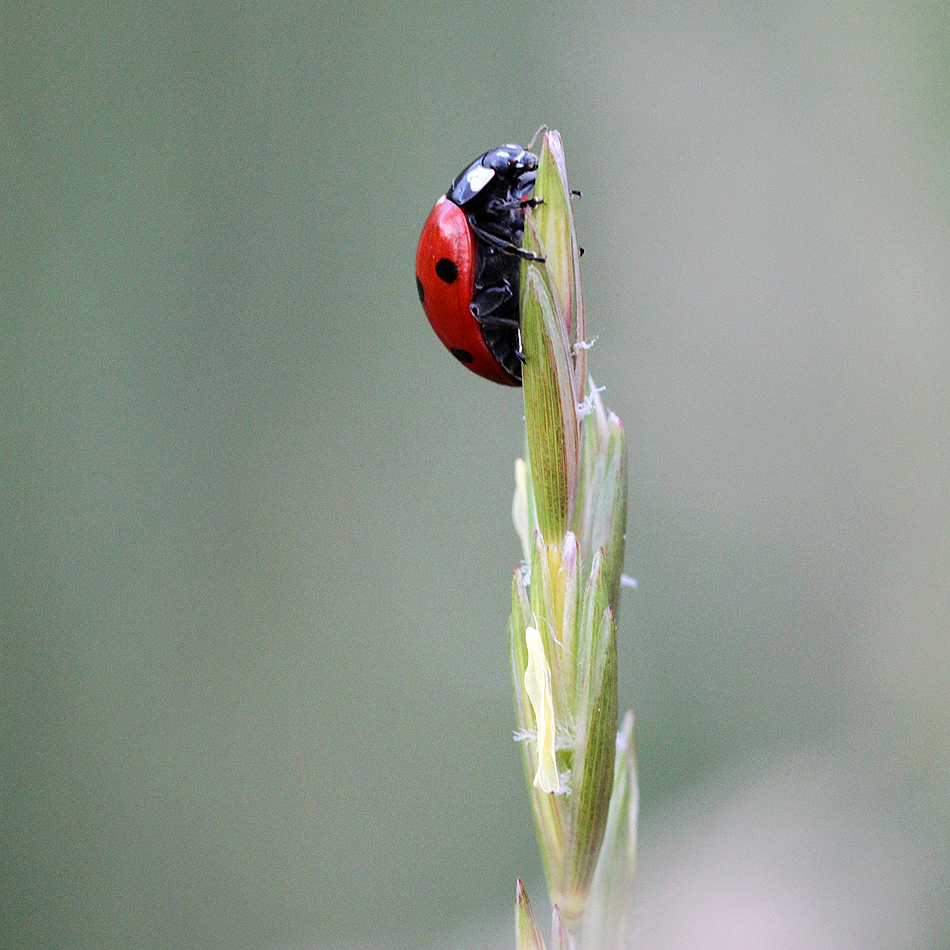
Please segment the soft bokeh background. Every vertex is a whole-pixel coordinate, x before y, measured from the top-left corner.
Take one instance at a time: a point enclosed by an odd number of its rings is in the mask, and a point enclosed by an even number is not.
[[[627,569],[641,585],[623,596],[621,706],[637,711],[643,800],[636,948],[946,947],[950,942],[950,49],[946,3],[552,3],[3,4],[0,14],[2,504],[0,514],[2,940],[10,948],[365,948],[510,946],[515,877],[523,875],[540,907],[544,890],[516,746],[505,641],[510,573],[520,552],[509,518],[514,459],[523,441],[519,394],[471,377],[444,352],[419,309],[411,272],[418,231],[436,197],[474,155],[506,140],[526,141],[543,120],[562,130],[579,203],[593,371],[628,428],[631,476]]]

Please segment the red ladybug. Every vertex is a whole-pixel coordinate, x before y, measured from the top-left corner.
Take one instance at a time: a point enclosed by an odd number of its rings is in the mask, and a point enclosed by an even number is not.
[[[519,314],[520,258],[537,259],[537,255],[519,248],[524,228],[524,208],[535,185],[538,157],[516,144],[506,144],[481,155],[457,177],[446,194],[436,203],[423,228],[416,255],[416,281],[419,298],[430,324],[449,351],[472,371],[499,384],[521,386],[523,356],[520,349]]]

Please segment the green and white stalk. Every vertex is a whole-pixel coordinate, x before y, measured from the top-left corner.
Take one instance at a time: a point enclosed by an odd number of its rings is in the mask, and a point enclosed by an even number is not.
[[[579,258],[563,150],[557,131],[544,134],[533,206],[526,209],[523,247],[542,259],[522,261],[520,312],[528,459],[517,461],[513,519],[522,542],[526,563],[514,573],[510,627],[515,704],[526,774],[554,916],[552,938],[556,947],[571,947],[583,921],[586,950],[619,948],[627,912],[617,913],[629,890],[635,843],[636,793],[631,716],[618,740],[616,620],[625,542],[627,463],[623,428],[617,416],[605,409],[596,386],[586,377],[585,323],[581,296]],[[518,950],[544,945],[520,881],[516,915]]]

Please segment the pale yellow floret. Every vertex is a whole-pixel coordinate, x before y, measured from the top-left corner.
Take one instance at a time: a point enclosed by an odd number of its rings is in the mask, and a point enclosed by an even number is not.
[[[538,766],[533,784],[543,792],[555,793],[561,790],[555,757],[555,726],[550,669],[539,632],[535,627],[526,627],[525,638],[528,655],[528,660],[524,676],[525,689],[533,709],[537,728]]]

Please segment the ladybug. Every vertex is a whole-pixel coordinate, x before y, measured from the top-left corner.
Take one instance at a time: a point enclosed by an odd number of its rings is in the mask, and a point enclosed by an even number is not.
[[[521,386],[523,354],[520,349],[519,304],[520,258],[540,260],[537,254],[521,249],[525,205],[530,203],[537,174],[538,157],[517,144],[506,144],[484,153],[461,172],[435,206],[423,227],[416,254],[416,281],[418,294],[429,323],[450,352],[472,371],[499,384]]]

